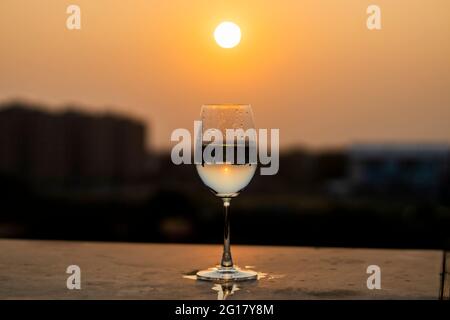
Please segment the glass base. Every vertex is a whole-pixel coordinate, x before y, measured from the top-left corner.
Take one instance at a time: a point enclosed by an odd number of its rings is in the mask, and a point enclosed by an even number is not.
[[[234,281],[257,280],[257,272],[250,270],[243,270],[235,266],[231,267],[217,267],[211,268],[207,270],[198,271],[196,275],[198,280],[215,281],[224,281],[222,282],[230,281]]]

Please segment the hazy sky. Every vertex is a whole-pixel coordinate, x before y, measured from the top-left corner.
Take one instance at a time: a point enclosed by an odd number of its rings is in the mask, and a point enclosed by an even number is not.
[[[0,102],[15,97],[50,104],[55,108],[68,103],[79,103],[94,111],[112,110],[132,115],[152,125],[149,144],[158,147],[169,147],[171,130],[180,127],[192,128],[192,120],[198,117],[201,104],[208,103],[234,102],[252,104],[257,126],[264,128],[280,128],[281,144],[285,147],[297,144],[320,147],[341,145],[357,141],[421,141],[450,142],[450,0],[310,0],[200,1],[174,0],[144,1],[84,0],[58,1],[0,0]],[[221,49],[212,38],[214,29],[222,20],[232,20],[242,28],[242,40],[238,48]],[[366,27],[366,9],[369,4],[378,4],[382,11],[382,31],[369,31]],[[66,8],[70,3],[81,6],[81,31],[66,30]]]

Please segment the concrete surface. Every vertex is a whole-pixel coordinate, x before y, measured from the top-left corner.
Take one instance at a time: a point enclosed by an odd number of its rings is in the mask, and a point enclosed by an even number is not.
[[[249,266],[263,275],[260,280],[225,286],[191,279],[197,270],[213,266],[219,261],[222,247],[211,245],[187,245],[141,244],[51,241],[0,240],[0,299],[214,299],[227,297],[231,299],[438,299],[441,284],[440,277],[443,253],[438,251],[289,247],[249,246],[232,246],[234,261],[241,267]],[[81,269],[81,290],[68,290],[66,286],[67,275],[66,270],[69,265],[78,265]],[[369,290],[366,283],[369,276],[366,272],[368,265],[378,265],[381,269],[381,290]]]

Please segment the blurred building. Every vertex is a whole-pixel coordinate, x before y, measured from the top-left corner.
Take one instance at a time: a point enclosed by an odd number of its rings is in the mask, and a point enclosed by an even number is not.
[[[35,184],[49,183],[68,184],[123,183],[132,182],[142,178],[145,168],[146,155],[145,146],[145,128],[143,124],[137,121],[115,115],[94,115],[73,111],[68,111],[61,113],[52,113],[18,103],[13,103],[3,106],[0,110],[0,175]]]
[[[368,191],[380,193],[392,193],[396,194],[403,193],[437,194],[448,193],[450,172],[450,149],[449,145],[443,144],[392,145],[378,144],[367,144],[365,145],[355,145],[350,148],[349,153],[349,178],[353,191]]]

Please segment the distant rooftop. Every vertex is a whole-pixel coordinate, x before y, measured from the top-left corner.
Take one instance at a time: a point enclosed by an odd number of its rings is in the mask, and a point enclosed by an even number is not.
[[[354,144],[350,146],[349,150],[350,154],[357,155],[366,155],[389,154],[423,154],[448,155],[450,152],[450,145],[445,143],[368,143],[366,144]]]
[[[51,110],[40,104],[26,101],[15,100],[0,103],[0,114],[38,114],[50,116],[68,116],[79,117],[104,118],[114,120],[123,120],[133,122],[143,126],[144,124],[139,120],[126,115],[108,111],[106,112],[95,112],[87,111],[73,104],[62,107],[57,110]]]

